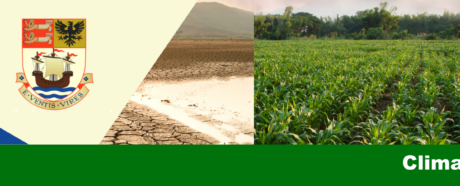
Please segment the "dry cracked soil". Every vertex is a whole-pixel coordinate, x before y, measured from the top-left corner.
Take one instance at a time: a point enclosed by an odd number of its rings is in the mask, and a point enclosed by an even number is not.
[[[168,45],[136,91],[138,94],[143,92],[154,84],[170,84],[212,79],[210,78],[216,78],[220,80],[226,80],[232,77],[253,77],[254,68],[253,64],[254,56],[254,41],[222,40],[172,40]],[[132,101],[130,101],[119,116],[103,139],[100,144],[216,144],[220,142],[209,135],[197,131],[185,125],[158,111]],[[245,130],[244,135],[253,137],[253,131]],[[202,121],[209,120],[203,116],[197,115],[195,118]]]
[[[215,139],[205,134],[203,134],[181,123],[169,118],[167,115],[162,114],[143,105],[130,101],[125,107],[124,109],[103,139],[101,144],[208,144],[219,143]]]

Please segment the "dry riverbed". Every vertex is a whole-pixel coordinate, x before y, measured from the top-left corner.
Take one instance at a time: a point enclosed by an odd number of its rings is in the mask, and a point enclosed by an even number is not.
[[[253,60],[253,41],[238,41],[232,40],[226,41],[210,40],[200,41],[194,40],[188,41],[172,40],[141,84],[122,113],[100,144],[235,144],[253,144],[254,127],[253,92],[254,71]],[[122,124],[126,127],[115,127]]]

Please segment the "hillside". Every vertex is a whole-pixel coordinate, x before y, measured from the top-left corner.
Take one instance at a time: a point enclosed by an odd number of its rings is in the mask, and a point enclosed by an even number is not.
[[[200,38],[205,37],[224,37],[226,36],[253,37],[253,12],[242,10],[237,8],[229,7],[220,3],[212,2],[204,2],[196,4],[182,24],[174,38],[192,37],[196,37]]]

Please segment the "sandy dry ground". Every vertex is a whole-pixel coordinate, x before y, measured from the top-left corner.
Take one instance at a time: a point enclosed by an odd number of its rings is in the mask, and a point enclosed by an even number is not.
[[[170,127],[171,136],[167,138],[173,141],[165,144],[253,144],[254,125],[253,116],[253,69],[253,41],[238,41],[232,40],[228,41],[210,40],[201,41],[193,40],[172,40],[141,84],[124,111],[132,115],[134,111],[129,111],[130,104],[136,103],[140,107],[147,108],[154,113],[160,113],[167,119],[183,127],[189,127],[188,131],[194,131],[189,139],[197,139],[191,143],[177,138],[177,131]],[[102,143],[107,144],[113,143],[117,144],[124,143],[127,138],[126,134],[121,132],[115,133],[112,126],[112,130],[107,134]],[[152,138],[141,131],[142,135],[137,135],[138,143],[134,140],[125,142],[129,144],[162,144],[168,140]],[[130,130],[150,131],[142,128],[136,130],[137,125],[133,125]],[[123,120],[123,112],[118,119]],[[150,123],[156,123],[152,117]],[[120,125],[119,120],[114,125]],[[130,125],[136,122],[132,120]],[[161,128],[160,124],[156,126]]]
[[[254,77],[254,41],[216,40],[172,40],[169,44],[148,74],[143,83],[164,83],[168,84],[180,82],[203,80],[208,80],[213,78],[217,78],[221,80],[225,80],[233,76],[240,77]],[[144,88],[140,85],[139,89]]]

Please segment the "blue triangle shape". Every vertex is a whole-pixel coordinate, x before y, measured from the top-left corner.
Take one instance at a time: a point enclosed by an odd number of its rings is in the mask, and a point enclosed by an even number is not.
[[[12,144],[16,145],[21,144],[28,144],[16,137],[11,134],[0,128],[0,145],[5,144]]]

